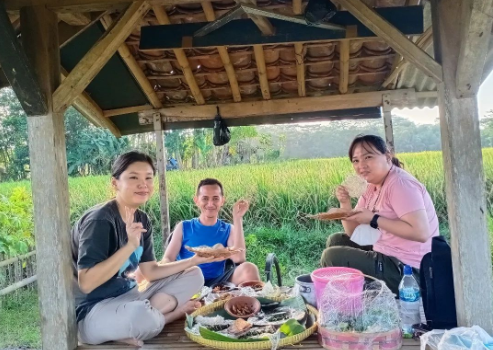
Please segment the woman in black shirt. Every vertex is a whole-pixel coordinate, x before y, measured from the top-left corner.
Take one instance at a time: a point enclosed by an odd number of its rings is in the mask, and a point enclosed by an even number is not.
[[[185,260],[159,265],[156,261],[153,250],[151,221],[148,216],[138,208],[149,200],[153,192],[155,169],[152,160],[148,155],[138,152],[129,152],[120,156],[113,165],[111,183],[116,192],[115,199],[92,208],[85,213],[74,226],[72,230],[72,251],[76,282],[76,310],[80,342],[96,345],[108,341],[120,341],[139,346],[143,346],[143,341],[151,338],[160,333],[164,326],[182,316],[193,308],[189,301],[192,296],[200,290],[204,282],[200,269],[196,265],[222,259],[193,257]],[[138,267],[149,283],[139,290],[132,274]]]

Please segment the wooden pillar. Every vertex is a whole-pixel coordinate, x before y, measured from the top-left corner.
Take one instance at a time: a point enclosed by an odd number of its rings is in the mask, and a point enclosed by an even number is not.
[[[54,113],[52,94],[60,83],[60,62],[57,23],[57,15],[42,6],[22,8],[21,18],[23,46],[36,74],[48,106],[48,114],[28,117],[28,135],[31,176],[34,210],[34,228],[36,240],[37,269],[40,306],[43,349],[53,349],[68,350],[75,349],[77,345],[77,338],[74,301],[72,286],[73,282],[69,214],[69,199],[64,120],[63,113]]]
[[[394,135],[393,131],[392,114],[391,112],[392,108],[391,104],[390,95],[384,95],[382,102],[382,114],[384,122],[385,139],[388,148],[393,155],[395,152]]]
[[[491,334],[493,333],[493,283],[490,239],[486,224],[487,213],[478,112],[476,96],[459,98],[456,87],[456,75],[460,53],[461,41],[461,14],[467,1],[445,0],[433,0],[432,4],[433,18],[433,31],[436,57],[443,65],[443,82],[438,85],[442,146],[445,175],[448,217],[450,228],[456,302],[459,327],[477,325],[482,327]]]
[[[167,240],[170,234],[169,211],[169,206],[166,179],[166,163],[167,165],[166,150],[164,144],[164,134],[162,125],[162,121],[160,113],[153,113],[154,123],[154,127],[156,139],[156,151],[157,165],[159,188],[161,223],[161,228],[163,239],[163,252],[166,248],[167,244]]]

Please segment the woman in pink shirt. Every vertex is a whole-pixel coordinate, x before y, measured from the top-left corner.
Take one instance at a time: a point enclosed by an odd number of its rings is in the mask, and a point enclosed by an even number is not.
[[[351,211],[350,217],[342,221],[345,233],[331,235],[327,242],[327,247],[322,255],[321,266],[346,266],[356,268],[366,274],[384,280],[391,290],[396,293],[401,279],[401,271],[403,263],[412,266],[417,275],[421,260],[425,254],[431,251],[431,238],[439,234],[438,218],[430,196],[423,184],[407,172],[401,168],[401,163],[388,150],[385,142],[381,137],[373,135],[357,136],[350,146],[349,157],[357,174],[368,182],[367,190],[359,199],[353,211],[348,191],[342,186],[337,187],[336,196],[340,203],[340,208]],[[373,246],[360,246],[350,239],[358,226],[358,234],[379,236]]]

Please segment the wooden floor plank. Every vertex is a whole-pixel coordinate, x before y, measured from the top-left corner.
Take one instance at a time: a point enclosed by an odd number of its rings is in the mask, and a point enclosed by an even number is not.
[[[202,350],[207,348],[189,340],[184,331],[184,324],[183,319],[166,326],[162,333],[156,337],[146,342],[145,346],[138,349],[143,350],[169,350],[173,349],[182,350]],[[128,345],[115,343],[112,342],[101,345],[92,346],[88,345],[82,345],[77,348],[77,350],[122,350],[137,349],[136,347]],[[312,335],[300,344],[285,347],[283,348],[288,349],[318,350],[323,349],[318,343],[316,335]],[[404,339],[402,350],[418,350],[420,345],[419,341],[414,340]]]

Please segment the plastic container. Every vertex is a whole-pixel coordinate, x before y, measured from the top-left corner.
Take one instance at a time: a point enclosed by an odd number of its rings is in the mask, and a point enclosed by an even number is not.
[[[330,350],[397,350],[402,348],[402,334],[399,328],[387,332],[377,333],[338,332],[331,331],[319,326],[318,329],[318,343],[324,348]]]
[[[349,295],[356,295],[362,292],[363,290],[365,280],[362,272],[356,269],[345,267],[327,267],[318,269],[312,272],[311,276],[314,284],[317,303],[317,305],[321,305],[321,300],[325,287],[329,281],[335,277],[347,274],[347,278],[341,279],[337,279],[338,288],[339,290],[344,289]]]
[[[295,282],[295,290],[297,294],[302,296],[307,303],[317,308],[314,284],[310,275],[309,274],[305,274],[296,277]]]
[[[412,267],[408,265],[405,265],[404,270],[404,275],[399,285],[400,312],[402,321],[401,326],[404,337],[408,338],[413,336],[413,325],[421,322],[420,311],[421,295],[419,285],[413,276],[412,271]]]

